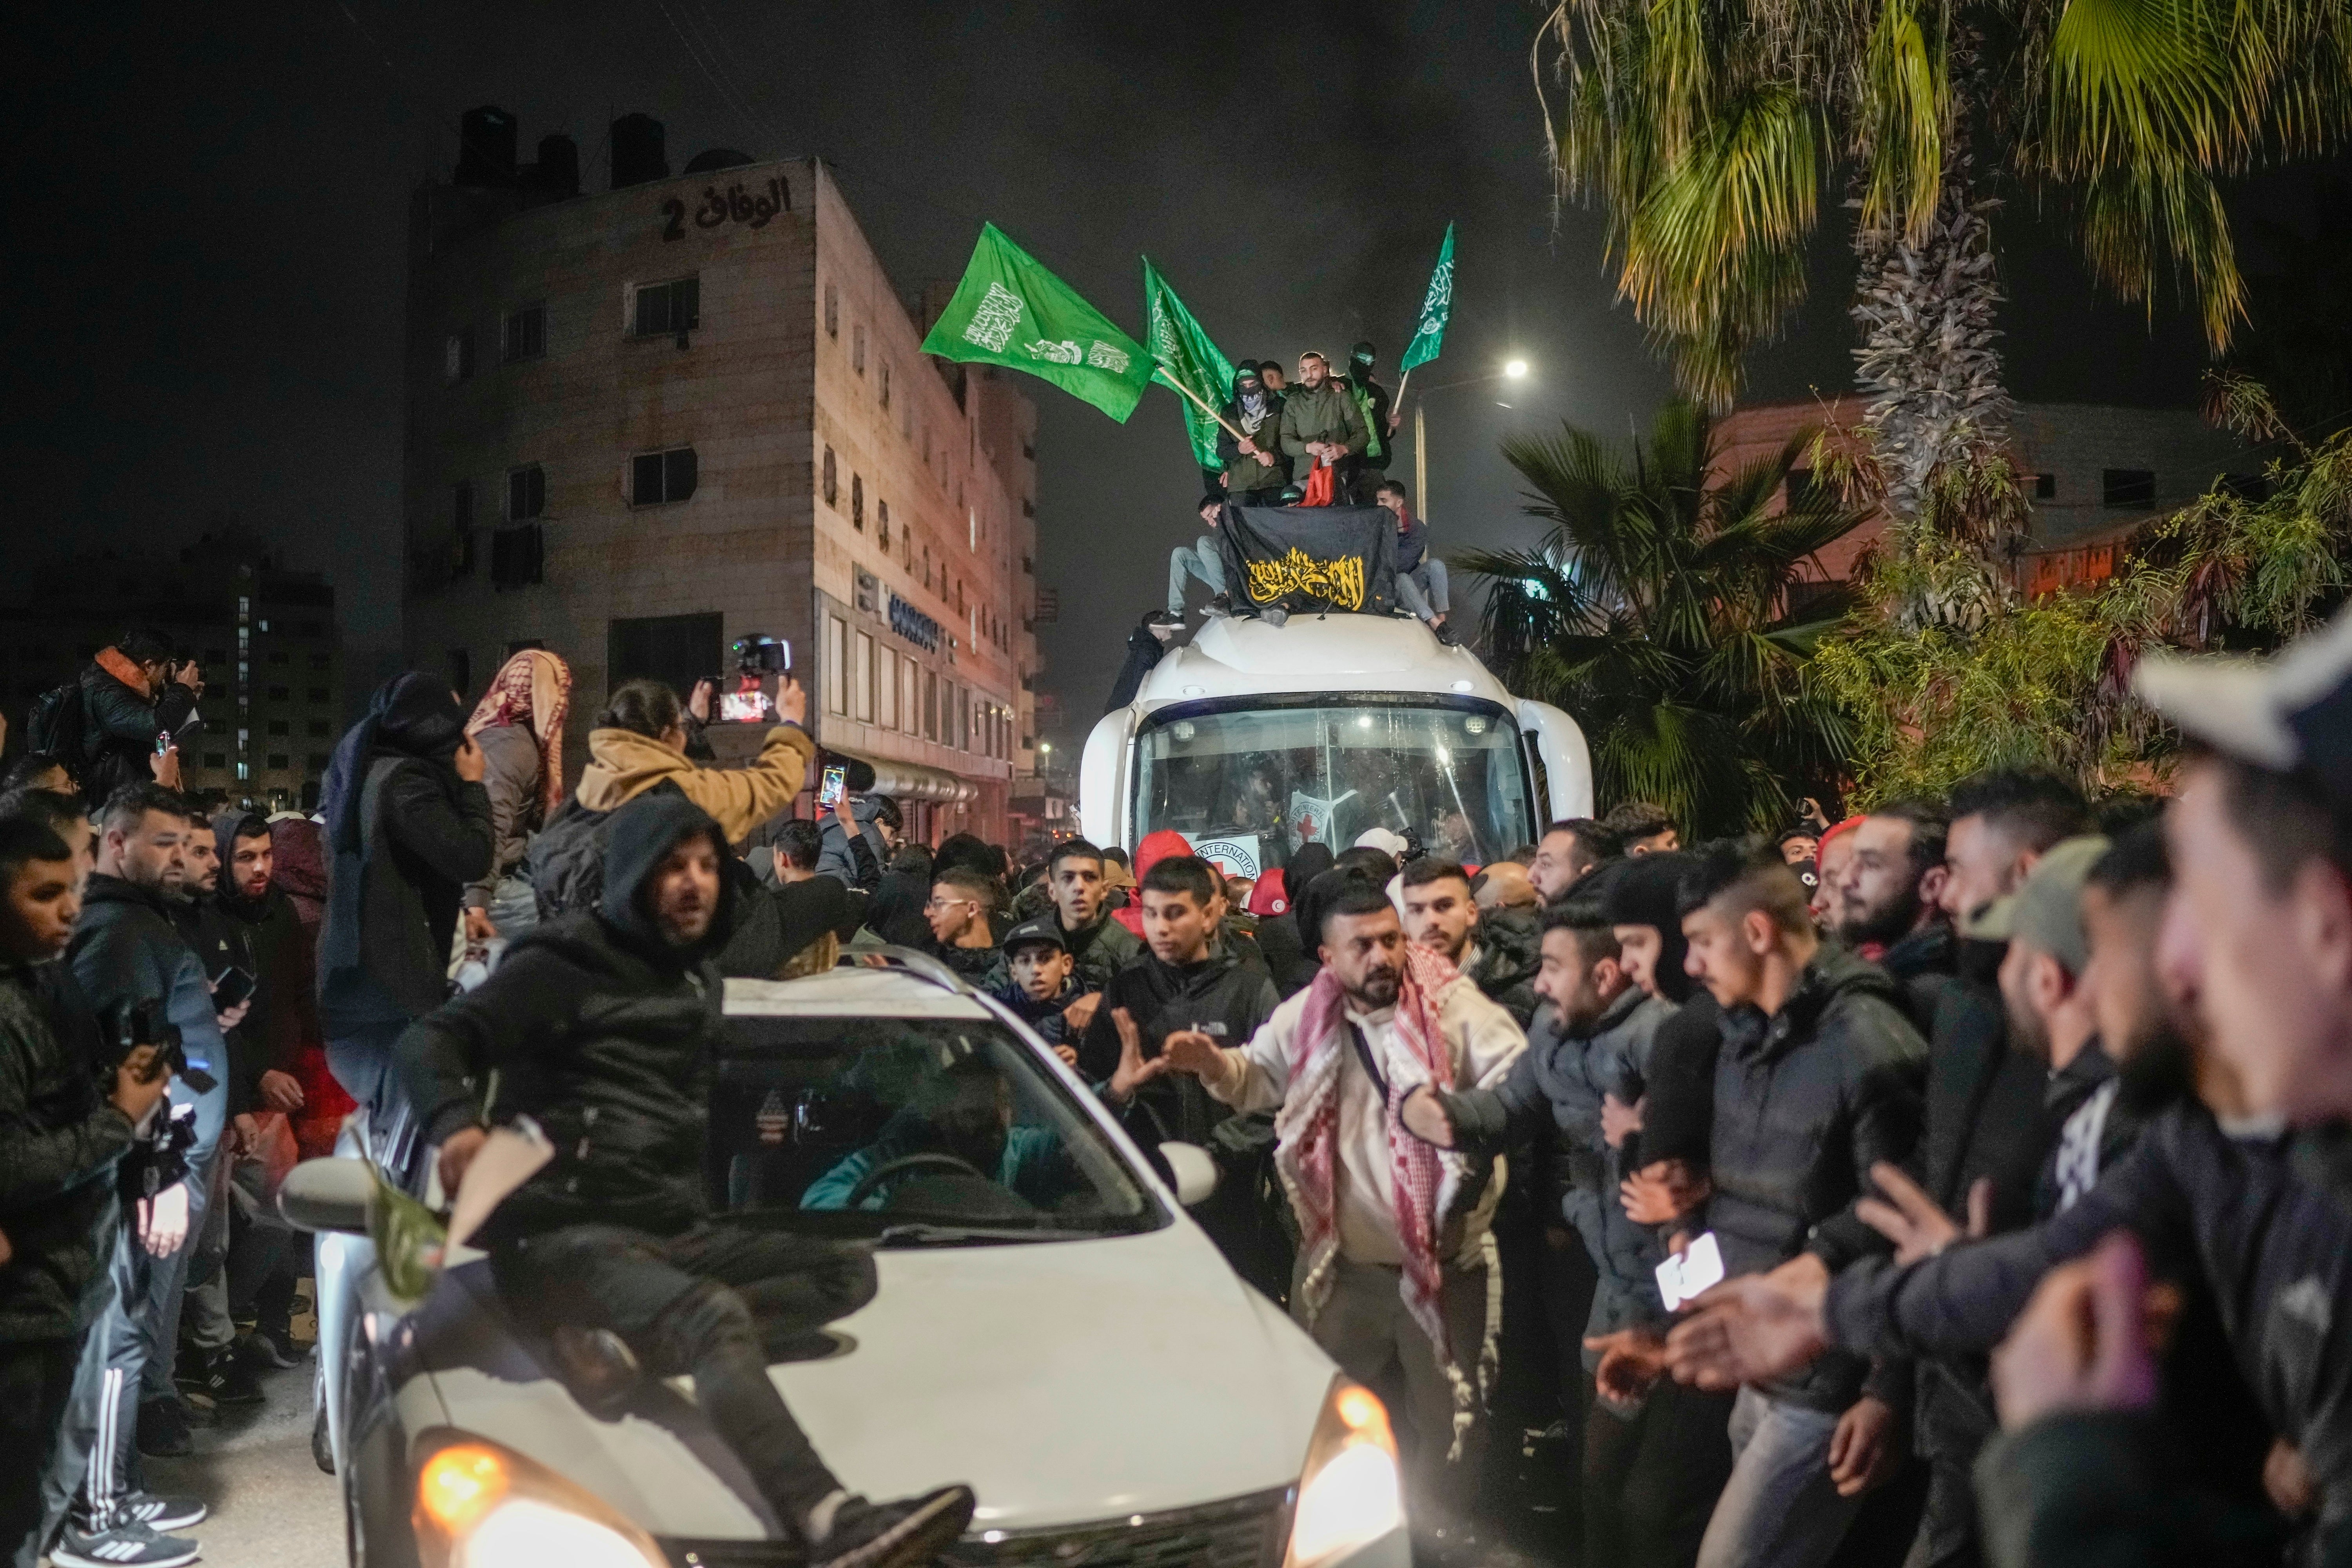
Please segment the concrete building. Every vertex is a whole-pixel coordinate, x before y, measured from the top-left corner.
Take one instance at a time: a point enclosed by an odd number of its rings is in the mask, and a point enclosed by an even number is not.
[[[2221,481],[2250,488],[2260,484],[2262,461],[2230,433],[2213,428],[2191,411],[2068,404],[2025,404],[2014,410],[2008,451],[2028,487],[2032,514],[2028,547],[2016,564],[2021,587],[2033,594],[2113,575],[2120,543],[2156,515],[2180,508]],[[1721,472],[1770,455],[1804,429],[1852,432],[1860,423],[1862,401],[1850,395],[1825,401],[1808,400],[1742,406],[1717,423]],[[1880,517],[1822,552],[1821,566],[1830,581],[1850,576],[1857,558],[1885,529]],[[1800,468],[1791,482],[1803,485],[1811,472]]]
[[[23,598],[7,608],[0,642],[0,689],[11,714],[22,715],[33,698],[77,676],[97,652],[134,628],[152,628],[172,638],[183,657],[197,658],[206,688],[196,707],[203,729],[186,739],[181,757],[183,786],[191,792],[219,791],[230,799],[268,810],[313,807],[329,757],[344,726],[341,652],[332,585],[320,574],[290,571],[247,529],[226,523],[184,549],[135,555],[110,550],[37,571],[17,584]],[[26,750],[25,739],[13,728],[8,738],[12,758]]]
[[[576,765],[608,691],[633,677],[660,677],[685,693],[698,677],[719,675],[734,639],[762,633],[788,638],[817,739],[828,752],[870,761],[918,837],[1005,836],[1011,781],[1034,762],[1035,408],[1006,378],[926,359],[918,326],[822,165],[706,153],[671,178],[657,123],[632,115],[614,126],[612,190],[582,195],[568,141],[549,137],[535,165],[516,165],[512,120],[480,109],[466,117],[467,158],[452,182],[418,191],[412,223],[404,492],[407,655],[472,697],[515,648],[542,645],[568,660],[575,678],[566,752]],[[748,753],[764,728],[714,732],[723,757]]]

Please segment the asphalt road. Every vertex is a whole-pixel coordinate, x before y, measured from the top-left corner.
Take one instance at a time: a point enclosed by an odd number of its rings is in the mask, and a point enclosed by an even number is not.
[[[158,1491],[203,1499],[213,1510],[210,1519],[185,1533],[202,1542],[204,1562],[242,1568],[339,1568],[347,1562],[338,1483],[313,1463],[310,1448],[310,1373],[306,1367],[264,1373],[267,1402],[257,1409],[226,1413],[215,1426],[195,1428],[195,1453],[183,1459],[149,1459],[150,1485]]]

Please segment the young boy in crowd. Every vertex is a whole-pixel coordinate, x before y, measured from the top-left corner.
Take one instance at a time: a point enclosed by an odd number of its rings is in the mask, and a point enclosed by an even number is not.
[[[1018,925],[1001,944],[1011,979],[992,993],[1030,1026],[1066,1065],[1075,1067],[1078,1058],[1075,1045],[1066,1041],[1069,1027],[1064,1012],[1079,994],[1073,974],[1075,963],[1056,919],[1052,914]]]

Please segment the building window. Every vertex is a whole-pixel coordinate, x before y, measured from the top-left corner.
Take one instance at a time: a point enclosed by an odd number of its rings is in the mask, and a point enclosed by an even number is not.
[[[885,411],[891,406],[891,365],[886,358],[877,363],[878,395],[880,405]]]
[[[289,756],[286,753],[268,753],[267,763],[268,767],[272,770],[286,770],[289,765]]]
[[[839,616],[829,616],[826,620],[826,636],[824,667],[822,671],[826,711],[846,715],[847,686],[845,668],[847,643],[845,622]]]
[[[545,354],[545,305],[541,303],[525,307],[508,314],[505,319],[503,355],[505,363],[513,363],[543,358]]]
[[[829,282],[824,289],[824,330],[829,337],[838,338],[839,302],[837,288]]]
[[[207,768],[215,770],[225,768],[227,763],[226,753],[215,752],[204,753],[204,765]]]
[[[491,580],[494,590],[500,591],[538,584],[543,581],[543,529],[537,523],[498,530],[492,536]]]
[[[886,553],[890,550],[891,537],[889,510],[887,500],[877,500],[877,539],[880,549]]]
[[[445,342],[445,380],[451,384],[470,379],[474,373],[474,340],[472,329],[467,326],[449,334]]]
[[[2103,470],[2103,495],[2105,507],[2116,510],[2152,510],[2156,503],[2156,476],[2153,470],[2108,468]]]
[[[856,635],[854,665],[851,671],[856,719],[864,722],[871,722],[874,716],[874,643],[871,635],[862,630]]]
[[[324,738],[330,734],[330,724],[328,721],[313,719],[306,722],[306,734],[312,738]]]
[[[2051,500],[2056,498],[2057,490],[2056,475],[2045,472],[2032,475],[2032,497],[2038,500]]]
[[[876,721],[886,730],[898,727],[898,682],[899,657],[896,650],[886,647],[879,650],[879,663],[877,672],[877,701]]]
[[[330,763],[330,753],[312,752],[306,755],[306,763],[309,769],[313,772],[323,771]]]
[[[509,477],[507,515],[509,521],[520,521],[541,517],[544,511],[545,499],[544,471],[541,466],[535,464],[509,470]]]
[[[833,448],[826,447],[823,453],[821,474],[821,492],[824,503],[829,506],[837,505],[837,469],[835,454]]]
[[[866,367],[866,331],[862,323],[853,324],[852,340],[852,367],[855,374],[863,376]]]
[[[290,696],[289,689],[282,686],[268,687],[268,698],[273,701],[283,701],[289,700]]]
[[[698,275],[639,287],[635,290],[633,331],[637,336],[656,336],[683,333],[698,327]]]
[[[724,616],[716,611],[661,616],[616,618],[607,624],[606,690],[612,690],[628,680],[642,678],[662,680],[681,695],[692,691],[697,681],[722,667]]]
[[[290,726],[288,721],[269,721],[267,726],[267,733],[273,737],[290,736]]]
[[[863,532],[865,526],[864,488],[861,476],[853,473],[851,489],[851,518],[854,529]]]
[[[698,463],[695,449],[689,447],[635,456],[632,460],[631,505],[643,506],[684,501],[694,494],[698,482]]]
[[[940,698],[939,679],[936,671],[926,670],[923,679],[923,700],[924,737],[935,742],[939,740]]]

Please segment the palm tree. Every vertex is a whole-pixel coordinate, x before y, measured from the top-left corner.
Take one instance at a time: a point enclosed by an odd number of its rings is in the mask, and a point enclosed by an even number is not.
[[[1455,564],[1490,581],[1482,632],[1495,670],[1511,689],[1561,706],[1585,729],[1601,800],[1648,799],[1667,807],[1693,836],[1766,829],[1786,822],[1800,795],[1824,795],[1841,770],[1848,735],[1843,713],[1812,686],[1806,668],[1815,644],[1848,610],[1844,589],[1832,586],[1807,600],[1796,587],[1804,562],[1865,520],[1816,487],[1797,486],[1789,510],[1769,511],[1811,438],[1801,434],[1773,456],[1723,473],[1708,416],[1693,403],[1672,402],[1657,414],[1646,443],[1636,437],[1628,452],[1570,425],[1552,437],[1512,437],[1502,450],[1532,489],[1526,512],[1550,526],[1535,549],[1468,553]]]
[[[1736,394],[1743,354],[1771,338],[1805,292],[1805,255],[1822,196],[1841,177],[1856,215],[1858,373],[1893,513],[1907,522],[1936,468],[1997,442],[2009,405],[1991,326],[2000,295],[1989,247],[1995,201],[1972,160],[1972,144],[2005,150],[1990,171],[2035,198],[2070,201],[2090,271],[2125,299],[2148,300],[2163,270],[2196,302],[2213,352],[2228,348],[2246,297],[2216,178],[2338,146],[2352,125],[2352,7],[2337,0],[1557,0],[1534,46],[1538,94],[1551,78],[1564,95],[1545,104],[1560,193],[1601,199],[1620,287],[1690,394],[1723,408]]]

